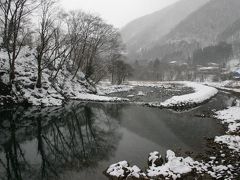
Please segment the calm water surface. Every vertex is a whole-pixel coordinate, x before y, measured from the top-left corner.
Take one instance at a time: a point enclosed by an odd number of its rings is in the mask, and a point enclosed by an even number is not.
[[[211,138],[224,133],[223,128],[218,121],[211,118],[201,118],[197,115],[210,112],[213,109],[222,109],[232,104],[233,97],[229,95],[220,93],[218,96],[206,104],[191,111],[179,113],[171,111],[126,104],[90,103],[75,102],[64,107],[40,108],[26,108],[20,107],[0,109],[0,179],[39,180],[37,179],[97,180],[106,179],[102,173],[110,164],[123,160],[128,160],[132,165],[135,164],[142,168],[146,167],[148,153],[157,150],[163,154],[169,149],[182,152],[189,151],[196,153],[204,153],[206,145],[206,137]]]

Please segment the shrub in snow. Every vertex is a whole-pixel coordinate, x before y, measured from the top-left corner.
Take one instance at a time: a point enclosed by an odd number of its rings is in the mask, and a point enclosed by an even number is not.
[[[176,157],[175,153],[173,151],[169,150],[168,149],[166,156],[166,161],[164,165],[158,166],[152,165],[154,166],[149,166],[149,169],[147,169],[147,173],[148,177],[155,179],[162,179],[160,178],[166,179],[164,178],[176,179],[182,177],[182,176],[191,172],[193,172],[192,171],[194,167],[195,161],[189,157],[185,158],[181,157]]]
[[[148,166],[161,166],[163,163],[163,159],[159,153],[160,152],[155,151],[151,153],[150,152],[148,159]]]
[[[146,94],[141,91],[139,91],[137,95],[140,96],[145,96]]]
[[[120,162],[119,162],[110,166],[109,167],[105,172],[105,173],[109,178],[118,180],[125,179],[143,179],[141,180],[147,179],[146,175],[136,166],[129,166],[128,162],[126,161],[122,161]]]

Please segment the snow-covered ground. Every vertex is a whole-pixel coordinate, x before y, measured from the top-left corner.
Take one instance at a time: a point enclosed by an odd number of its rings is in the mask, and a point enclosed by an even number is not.
[[[85,76],[82,72],[78,72],[76,77],[72,80],[72,74],[68,71],[66,65],[61,69],[55,79],[50,79],[54,77],[54,71],[47,68],[43,70],[42,75],[42,88],[36,88],[37,74],[37,63],[35,59],[33,54],[34,52],[25,46],[20,53],[15,65],[16,76],[13,90],[13,94],[15,94],[17,103],[22,103],[20,102],[26,101],[30,104],[38,106],[57,106],[62,105],[65,100],[72,100],[70,99],[78,100],[103,101],[126,101],[127,99],[112,97],[101,96],[97,94],[97,90],[86,80]],[[7,62],[8,57],[6,52],[0,51],[0,69],[3,74],[0,79],[3,83],[8,84],[8,73],[9,65],[8,60]]]
[[[228,80],[229,81],[217,82],[205,82],[204,84],[212,87],[219,88],[217,89],[233,92],[240,93],[240,81],[236,81]]]
[[[236,135],[222,135],[224,136],[219,136],[215,137],[215,142],[220,143],[218,144],[223,144],[227,145],[229,149],[233,150],[239,153],[240,156],[240,136]]]
[[[227,109],[216,112],[215,118],[216,118],[222,121],[222,123],[227,125],[228,126],[228,130],[226,135],[220,136],[215,137],[215,142],[220,143],[218,144],[223,144],[227,145],[228,148],[239,153],[240,155],[240,135],[239,137],[240,131],[240,107],[238,106],[233,106],[235,107],[230,107]]]
[[[230,107],[227,109],[216,112],[215,113],[215,118],[222,120],[222,124],[223,123],[228,125],[228,132],[236,132],[240,131],[240,107],[236,106],[232,107]]]
[[[103,81],[101,82],[97,85],[97,90],[99,95],[107,95],[112,93],[121,92],[129,91],[133,89],[135,87],[131,85],[113,85],[108,81]]]
[[[134,178],[143,179],[147,178],[146,174],[141,171],[140,168],[135,165],[130,167],[127,161],[122,161],[120,162],[119,162],[110,166],[107,170],[106,173],[106,175],[110,177],[125,178],[130,178],[128,179]]]
[[[145,173],[135,165],[131,167],[127,161],[122,161],[115,164],[109,166],[105,172],[108,177],[118,179],[116,178],[127,179],[133,177],[136,179],[148,179],[146,180],[155,179],[172,179],[174,180],[186,177],[189,179],[194,179],[194,174],[204,175],[209,174],[212,178],[219,179],[223,178],[226,179],[231,179],[231,172],[234,166],[230,165],[226,166],[222,165],[213,165],[213,161],[210,161],[207,163],[195,161],[190,157],[178,157],[173,151],[169,150],[166,152],[165,163],[157,151],[150,153],[148,159],[149,165]],[[229,172],[229,177],[223,176],[224,172]],[[157,161],[162,163],[156,163]]]
[[[85,94],[83,93],[81,94],[77,94],[79,95],[70,99],[76,100],[91,101],[106,102],[110,102],[125,101],[130,101],[126,98],[111,97],[98,95],[86,93]]]
[[[16,74],[14,94],[16,94],[18,102],[19,101],[27,100],[30,104],[35,105],[49,106],[60,105],[66,100],[72,99],[77,100],[106,101],[127,101],[127,98],[107,97],[108,94],[119,92],[129,91],[137,86],[152,87],[170,89],[173,84],[181,84],[184,86],[194,89],[194,93],[179,96],[175,96],[163,102],[160,101],[148,103],[149,106],[170,108],[179,107],[191,107],[200,104],[214,96],[217,92],[217,89],[196,83],[190,82],[142,82],[132,81],[124,85],[112,85],[108,82],[103,82],[95,88],[86,79],[82,72],[78,72],[77,76],[73,80],[71,74],[68,70],[67,66],[61,69],[55,79],[51,79],[53,76],[54,70],[44,69],[42,73],[42,88],[40,89],[36,88],[37,72],[37,64],[33,55],[33,51],[26,47],[24,47],[19,56],[16,62]],[[7,70],[9,69],[6,52],[0,52],[0,70],[6,73],[1,78],[2,82],[7,84],[8,78]],[[140,91],[135,96],[145,96],[144,92]]]
[[[198,105],[208,100],[214,96],[218,93],[218,90],[216,88],[210,87],[193,82],[178,82],[176,83],[180,83],[188,87],[189,87],[193,88],[195,92],[193,93],[180,96],[175,96],[169,99],[164,102],[157,102],[149,103],[150,106],[158,107],[173,108],[177,107],[194,106]]]
[[[152,107],[169,108],[178,108],[193,107],[198,105],[208,100],[214,96],[218,93],[218,90],[215,88],[200,84],[199,83],[183,81],[184,82],[153,82],[133,81],[129,81],[127,85],[110,85],[109,83],[105,82],[98,86],[98,92],[100,92],[100,94],[109,94],[119,92],[129,91],[135,88],[136,87],[152,87],[156,88],[163,89],[162,88],[171,90],[174,86],[175,85],[180,85],[194,90],[194,93],[187,94],[178,96],[174,96],[171,98],[163,102],[159,101],[151,102],[145,102],[141,103]],[[142,91],[138,91],[138,93],[134,95],[132,94],[127,96],[128,98],[136,96],[145,96],[146,94]]]
[[[240,104],[238,99],[235,103],[235,106],[222,110],[215,112],[215,116],[214,117],[220,120],[221,120],[222,123],[227,125],[228,126],[228,130],[226,135],[215,137],[215,142],[226,145],[230,149],[236,151],[240,153],[240,135],[239,137],[240,131]],[[210,86],[215,87],[219,89],[237,93],[240,93],[240,81],[223,81],[225,82],[215,83],[204,83]]]
[[[34,57],[34,51],[25,46],[20,53],[15,65],[16,71],[16,77],[13,90],[17,100],[17,102],[22,102],[26,101],[32,105],[53,106],[61,105],[64,101],[73,99],[76,100],[105,101],[128,101],[128,98],[107,97],[108,94],[119,92],[129,91],[137,86],[152,87],[170,89],[173,84],[176,83],[192,88],[196,91],[195,93],[181,96],[175,96],[164,102],[151,103],[148,105],[154,106],[169,107],[190,105],[201,103],[215,95],[218,91],[216,89],[195,83],[185,82],[142,82],[132,81],[124,85],[112,85],[108,82],[103,82],[95,88],[85,77],[82,72],[78,72],[76,77],[72,80],[72,75],[69,71],[66,64],[59,72],[57,76],[53,79],[55,71],[47,68],[42,71],[42,88],[36,88],[37,74],[37,63]],[[6,52],[0,51],[0,69],[3,74],[1,77],[1,81],[6,84],[8,83],[8,57]],[[139,91],[135,96],[145,96],[145,92]]]

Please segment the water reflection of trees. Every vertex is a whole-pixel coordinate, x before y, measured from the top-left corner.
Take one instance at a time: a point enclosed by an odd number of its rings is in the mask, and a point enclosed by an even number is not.
[[[9,137],[5,142],[1,143],[2,148],[5,154],[1,155],[5,158],[4,161],[1,157],[0,162],[1,164],[6,171],[6,179],[17,179],[21,180],[22,178],[21,170],[22,164],[23,163],[27,164],[25,159],[24,154],[20,146],[19,141],[16,135],[17,128],[17,124],[16,120],[19,116],[19,113],[13,113],[14,110],[7,110],[7,112],[6,117],[10,117],[8,123],[8,125],[4,126],[3,124],[1,127],[1,132],[6,138],[7,134]]]
[[[107,107],[103,105],[88,106],[80,104],[63,107],[47,108],[43,109],[39,108],[31,108],[25,109],[21,107],[17,108],[4,109],[0,110],[0,117],[2,117],[0,121],[0,179],[16,180],[29,179],[46,179],[58,177],[63,170],[80,170],[85,167],[92,167],[97,166],[97,162],[104,159],[108,159],[113,154],[120,136],[117,130],[118,126],[118,122],[112,119],[113,116],[108,114],[108,111],[117,116],[118,112],[116,107],[110,106]],[[25,142],[32,144],[35,149],[28,149]],[[33,157],[28,154],[30,151],[35,153]],[[37,159],[33,162],[28,159]],[[116,110],[114,114],[113,109]]]

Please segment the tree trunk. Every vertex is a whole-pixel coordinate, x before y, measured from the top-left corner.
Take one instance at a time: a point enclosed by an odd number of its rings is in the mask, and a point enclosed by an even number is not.
[[[12,84],[12,82],[15,78],[15,69],[14,65],[12,65],[10,66],[9,79],[9,83]]]
[[[42,86],[42,70],[38,70],[38,75],[36,87],[39,88],[43,87]]]

